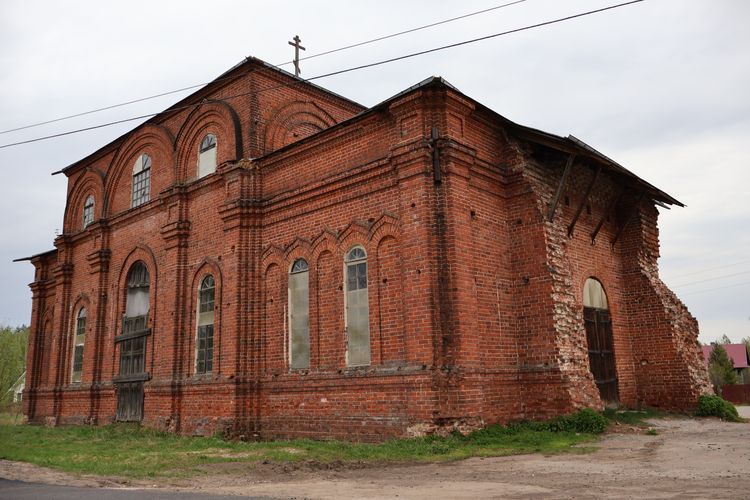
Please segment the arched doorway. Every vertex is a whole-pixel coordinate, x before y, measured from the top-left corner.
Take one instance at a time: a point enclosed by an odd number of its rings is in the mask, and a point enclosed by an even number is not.
[[[598,280],[590,278],[585,282],[583,295],[585,328],[587,335],[588,352],[590,368],[600,393],[602,401],[608,404],[618,402],[618,384],[615,363],[613,336],[607,297],[602,285]]]

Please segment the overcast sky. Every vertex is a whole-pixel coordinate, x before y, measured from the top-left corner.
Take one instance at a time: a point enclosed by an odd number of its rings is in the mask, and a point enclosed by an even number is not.
[[[735,341],[750,335],[750,57],[750,3],[742,0],[649,0],[626,7],[315,82],[369,107],[431,75],[440,75],[468,95],[514,121],[561,135],[573,134],[688,205],[660,213],[662,278],[674,289],[701,323],[701,340],[707,342],[726,334]],[[0,131],[209,81],[250,54],[276,65],[290,60],[294,51],[286,42],[298,33],[309,55],[507,3],[511,0],[329,2],[171,1],[81,1],[1,0],[0,13]],[[15,325],[30,321],[32,265],[11,260],[51,249],[55,234],[62,226],[67,178],[50,174],[91,153],[139,123],[131,123],[0,150],[3,195],[0,199],[0,274],[3,278],[0,323]],[[619,3],[595,0],[528,1],[421,31],[302,62],[303,78],[550,20]],[[0,145],[162,110],[189,92],[23,131],[0,134]]]

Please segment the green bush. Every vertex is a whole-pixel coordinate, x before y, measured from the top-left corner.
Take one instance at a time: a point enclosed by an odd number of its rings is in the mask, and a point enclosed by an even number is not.
[[[515,435],[526,431],[545,432],[560,432],[594,434],[602,433],[607,427],[609,422],[603,415],[589,408],[584,408],[573,414],[561,416],[548,421],[530,421],[512,422],[505,426],[491,426],[471,434],[472,439],[479,442],[490,441],[505,436]]]
[[[715,416],[727,421],[736,422],[741,422],[742,420],[739,416],[737,410],[733,404],[716,395],[700,395],[698,403],[698,407],[696,413],[697,416]]]
[[[602,433],[606,429],[608,422],[606,418],[601,414],[589,408],[584,408],[573,414],[559,417],[549,422],[549,430],[559,432],[574,432],[596,434]]]

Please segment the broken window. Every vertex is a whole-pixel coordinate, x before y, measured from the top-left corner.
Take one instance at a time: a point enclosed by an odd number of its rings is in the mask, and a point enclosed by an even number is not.
[[[77,314],[76,328],[74,340],[73,359],[72,376],[71,381],[75,383],[81,381],[83,360],[85,337],[86,322],[87,312],[85,308],[81,308]]]
[[[130,269],[127,279],[126,304],[122,335],[125,339],[120,342],[120,375],[130,375],[142,372],[144,368],[145,348],[145,335],[148,335],[148,315],[150,307],[150,277],[145,264],[141,261],[137,261]]]
[[[133,168],[132,185],[132,190],[131,207],[136,207],[150,201],[150,170],[152,161],[150,156],[146,154],[142,154],[136,161]]]
[[[83,214],[83,228],[85,229],[88,225],[92,223],[94,219],[94,198],[92,194],[86,198],[84,205]]]
[[[139,260],[130,269],[128,276],[128,286],[127,297],[125,305],[125,319],[135,320],[138,318],[144,318],[141,325],[131,325],[134,327],[138,326],[137,330],[145,330],[146,323],[145,319],[148,314],[149,306],[149,279],[148,270],[145,264]]]
[[[212,275],[206,275],[201,282],[198,295],[198,309],[197,328],[196,351],[196,373],[209,373],[212,371],[215,305],[215,282]]]
[[[366,252],[362,247],[356,246],[346,254],[345,263],[345,324],[347,335],[347,363],[350,367],[370,364],[370,345],[368,289]]]
[[[310,352],[309,337],[309,270],[307,262],[303,259],[296,259],[291,268],[289,278],[289,314],[290,336],[290,365],[292,369],[305,369],[309,367]]]
[[[217,143],[215,135],[211,134],[207,134],[201,142],[199,151],[198,170],[198,177],[200,178],[204,176],[215,172],[217,161]]]

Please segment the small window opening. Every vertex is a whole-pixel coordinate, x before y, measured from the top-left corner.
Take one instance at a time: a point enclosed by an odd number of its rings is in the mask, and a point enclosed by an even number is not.
[[[77,316],[76,327],[74,342],[72,376],[71,380],[75,383],[81,381],[82,375],[83,359],[85,339],[86,321],[87,313],[85,308],[81,308]]]
[[[215,135],[211,134],[207,134],[201,142],[199,150],[198,171],[198,177],[200,178],[216,171],[217,160],[217,143]]]
[[[142,154],[136,161],[133,168],[131,207],[136,207],[148,202],[150,199],[150,171],[152,162],[150,156],[146,154]]]
[[[92,194],[86,198],[84,205],[83,214],[83,228],[85,229],[88,225],[92,223],[94,219],[94,198]]]

